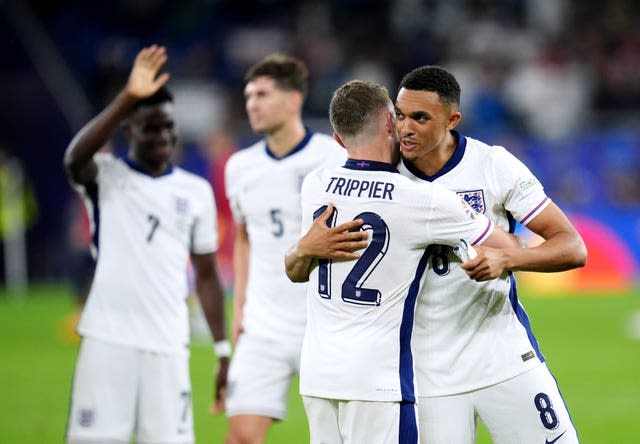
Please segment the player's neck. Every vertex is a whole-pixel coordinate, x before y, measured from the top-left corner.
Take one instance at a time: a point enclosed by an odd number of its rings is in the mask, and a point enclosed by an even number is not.
[[[170,161],[154,163],[147,162],[140,158],[135,156],[136,155],[130,152],[129,151],[128,156],[129,160],[140,170],[146,174],[153,177],[157,177],[162,175],[166,173],[170,166]]]
[[[445,141],[442,145],[438,146],[424,156],[412,161],[413,165],[423,173],[428,176],[432,176],[439,172],[442,169],[452,156],[455,151],[457,144],[456,139],[450,132]]]
[[[366,143],[361,145],[353,144],[348,150],[348,155],[349,159],[379,162],[393,164],[394,151],[391,149],[386,141],[379,141],[374,143]]]
[[[272,153],[278,157],[284,157],[296,147],[304,138],[306,134],[306,130],[301,120],[298,119],[284,125],[280,128],[271,133],[266,136],[267,143]]]

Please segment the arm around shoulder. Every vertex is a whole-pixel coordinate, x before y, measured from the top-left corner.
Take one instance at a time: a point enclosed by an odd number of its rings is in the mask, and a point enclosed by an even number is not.
[[[369,242],[367,232],[359,229],[365,221],[358,219],[346,222],[334,227],[328,226],[328,221],[334,211],[333,203],[328,203],[326,208],[313,222],[306,234],[302,236],[299,240],[285,255],[285,271],[290,280],[294,282],[308,282],[311,271],[317,263],[317,259],[327,259],[345,261],[358,259],[360,256],[357,252],[362,249],[366,248]]]
[[[527,228],[544,239],[542,243],[536,246],[522,249],[516,252],[510,251],[508,262],[510,270],[517,271],[558,272],[583,267],[587,260],[587,251],[584,241],[578,232],[561,209],[552,202],[538,215],[527,224]]]
[[[301,250],[299,241],[285,254],[285,270],[288,277],[292,282],[300,283],[301,282],[308,282],[309,278],[314,262],[314,258],[304,254]]]

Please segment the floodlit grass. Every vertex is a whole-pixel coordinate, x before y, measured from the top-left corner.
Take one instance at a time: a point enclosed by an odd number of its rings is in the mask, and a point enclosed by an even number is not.
[[[550,368],[557,379],[583,444],[636,442],[640,434],[640,422],[637,418],[640,411],[640,339],[634,339],[628,334],[629,324],[634,313],[640,312],[640,291],[619,295],[536,299],[528,297],[523,299],[535,333]],[[73,368],[78,346],[68,341],[61,323],[73,309],[71,296],[65,287],[34,287],[23,300],[0,293],[0,338],[2,395],[0,399],[0,434],[2,442],[28,444],[63,443]],[[194,345],[192,349],[192,372],[197,443],[221,443],[228,428],[225,416],[210,416],[207,411],[212,391],[213,354],[210,347]],[[267,443],[295,444],[309,442],[304,410],[297,394],[297,379],[291,389],[288,420],[274,425]],[[481,427],[478,442],[484,444],[492,442]]]

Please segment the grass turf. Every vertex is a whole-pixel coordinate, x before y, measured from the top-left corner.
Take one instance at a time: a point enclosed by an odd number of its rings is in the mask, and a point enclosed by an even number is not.
[[[637,418],[640,407],[640,339],[634,339],[627,332],[633,313],[640,313],[640,291],[619,295],[555,298],[533,298],[524,296],[523,300],[542,350],[559,384],[583,443],[635,442],[640,434],[640,423]],[[63,286],[41,286],[32,288],[25,298],[17,298],[7,294],[0,294],[0,338],[2,395],[0,399],[0,441],[9,443],[36,444],[63,443],[73,368],[78,347],[76,343],[70,343],[61,324],[74,307],[69,291]],[[228,424],[224,416],[212,416],[207,413],[212,391],[212,368],[214,364],[210,347],[193,345],[191,360],[194,408],[197,442],[222,443]],[[289,419],[272,427],[267,443],[295,444],[309,442],[303,405],[296,393],[297,379],[293,384],[289,399]],[[477,443],[484,444],[491,442],[481,426]]]

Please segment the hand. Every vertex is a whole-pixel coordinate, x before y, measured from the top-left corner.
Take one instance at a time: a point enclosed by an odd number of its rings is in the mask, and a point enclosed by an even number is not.
[[[137,99],[141,99],[152,96],[159,89],[169,80],[169,73],[164,73],[157,76],[159,70],[164,64],[168,58],[165,47],[156,45],[144,48],[138,53],[128,80],[126,89],[129,94]]]
[[[500,249],[496,249],[480,246],[473,246],[477,253],[475,258],[462,263],[461,267],[471,279],[479,282],[491,280],[500,277],[505,270],[506,264],[503,254]]]
[[[227,378],[229,363],[229,357],[219,358],[219,366],[215,381],[214,398],[209,410],[210,414],[218,414],[224,411],[225,407],[227,388]]]
[[[298,244],[298,251],[306,257],[311,257],[323,259],[342,260],[354,260],[361,256],[355,252],[368,246],[368,233],[360,230],[354,231],[349,231],[361,227],[364,222],[361,218],[341,224],[335,227],[328,227],[327,222],[334,212],[334,208],[333,204],[329,203],[326,210],[318,217],[314,221],[308,232],[301,238]]]

